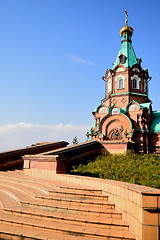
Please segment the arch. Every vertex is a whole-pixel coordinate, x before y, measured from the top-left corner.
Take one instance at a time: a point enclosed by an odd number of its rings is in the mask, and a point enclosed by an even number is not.
[[[108,82],[107,87],[108,85],[108,92],[109,94],[112,90],[112,79],[109,79]]]
[[[105,139],[112,139],[113,141],[114,136],[113,132],[114,132],[118,131],[119,133],[124,130],[128,132],[132,132],[132,123],[131,121],[125,114],[121,113],[117,115],[110,115],[110,114],[104,117],[101,121],[99,125],[99,132],[101,132],[104,136]],[[121,134],[118,134],[119,138],[122,139]]]
[[[116,72],[122,72],[126,70],[122,67],[118,67],[120,68],[117,68]]]
[[[114,128],[114,130],[113,128],[109,134],[109,139],[114,140],[121,140],[122,138],[122,133],[116,128]]]
[[[118,75],[116,79],[115,80],[117,83],[117,89],[123,89],[124,87],[124,83],[125,77],[122,75]]]
[[[139,72],[140,72],[139,68],[135,67],[134,67],[132,71]]]
[[[132,83],[132,89],[140,89],[140,83],[141,79],[137,76],[139,75],[135,75],[131,77]]]
[[[133,100],[127,105],[126,109],[128,112],[131,111],[137,111],[141,108],[140,107],[139,103]],[[132,110],[131,107],[131,106],[133,106]],[[134,108],[134,106],[135,106],[135,107]],[[137,107],[136,108],[136,106],[137,106]]]
[[[98,106],[96,110],[96,112],[101,114],[102,113],[108,114],[108,106],[106,104],[102,104]]]

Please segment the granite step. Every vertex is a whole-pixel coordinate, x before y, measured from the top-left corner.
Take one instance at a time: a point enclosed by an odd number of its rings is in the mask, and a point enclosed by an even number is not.
[[[39,219],[56,222],[56,221],[61,222],[63,222],[67,224],[73,223],[74,224],[81,225],[85,225],[89,226],[106,228],[115,229],[127,230],[129,229],[129,225],[121,219],[113,218],[109,218],[97,216],[92,217],[94,216],[86,215],[87,216],[82,215],[70,214],[66,214],[58,212],[47,212],[43,210],[33,209],[28,209],[24,208],[18,209],[20,208],[14,209],[10,208],[7,208],[3,209],[3,211],[4,213],[13,215],[17,216],[34,218],[35,219]]]
[[[31,201],[21,201],[21,205],[25,208],[33,208],[47,211],[56,212],[68,213],[86,215],[96,216],[113,217],[118,218],[120,219],[122,215],[119,211],[113,208],[103,208],[97,207],[99,208],[94,208],[91,206],[72,205],[66,204],[44,203],[41,201],[33,200]]]
[[[66,191],[63,189],[58,189],[60,190],[56,189],[58,190],[49,191],[50,196],[56,196],[74,199],[91,199],[95,198],[93,199],[103,200],[107,200],[108,198],[108,196],[104,194],[94,193],[91,192],[87,193],[83,192],[80,190],[78,190],[74,192],[74,189],[71,190],[73,191]]]
[[[4,172],[0,174],[0,239],[15,240],[29,239],[42,240],[114,240],[135,240],[135,237],[129,232],[129,226],[122,218],[122,213],[115,209],[115,205],[108,201],[108,196],[103,193],[103,191],[80,185],[62,181],[34,178],[30,176],[26,176],[21,172]]]
[[[94,208],[115,208],[115,204],[110,203],[108,200],[97,200],[93,198],[94,199],[90,199],[84,198],[86,199],[80,199],[68,198],[64,195],[63,197],[51,196],[41,196],[35,197],[36,200],[41,201],[44,203],[60,204],[80,206],[86,206],[90,207],[90,206]]]
[[[74,187],[70,186],[56,186],[56,189],[58,189],[68,192],[73,192],[73,190],[76,194],[76,192],[81,193],[79,192],[84,193],[97,193],[102,194],[102,190],[95,189],[89,188],[83,187],[85,186],[79,187],[81,186],[77,187],[72,186]]]
[[[57,232],[51,233],[53,232],[41,230],[33,228],[29,229],[29,228],[24,226],[21,228],[18,226],[14,226],[16,225],[11,226],[11,224],[8,228],[8,224],[2,223],[0,225],[0,239],[9,240],[20,240],[24,239],[31,240],[58,240],[95,240],[95,237],[91,237],[87,236],[88,237],[82,236],[76,236],[69,234],[71,233],[65,234]],[[98,240],[106,240],[106,238],[104,237],[99,237]]]
[[[69,234],[77,236],[94,237],[98,238],[101,237],[105,237],[109,239],[111,239],[115,238],[115,240],[121,238],[125,240],[133,240],[135,239],[133,235],[128,231],[124,230],[111,229],[103,228],[102,227],[98,225],[94,226],[80,225],[71,224],[67,224],[63,222],[49,221],[38,219],[24,217],[20,216],[16,216],[7,214],[1,214],[0,217],[0,222],[3,224],[8,224],[8,229],[10,225],[13,226],[17,226],[22,229],[21,230],[25,227],[32,229],[45,230],[43,231],[54,233],[59,232],[57,233]]]

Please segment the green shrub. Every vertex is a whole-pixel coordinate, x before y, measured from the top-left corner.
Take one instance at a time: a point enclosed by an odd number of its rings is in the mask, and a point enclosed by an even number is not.
[[[129,153],[127,154],[107,155],[103,155],[99,156],[94,159],[88,160],[84,163],[84,162],[78,165],[72,165],[71,173],[82,175],[91,176],[100,178],[116,180],[126,182],[144,185],[156,188],[160,188],[160,156],[151,154],[152,155],[142,155]]]

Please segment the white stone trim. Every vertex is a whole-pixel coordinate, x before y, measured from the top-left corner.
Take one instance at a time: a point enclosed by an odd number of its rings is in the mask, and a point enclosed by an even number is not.
[[[133,68],[133,71],[139,72],[141,71],[137,68]]]
[[[119,67],[116,71],[116,72],[120,72],[125,70],[121,67]]]
[[[132,89],[140,89],[140,83],[141,79],[137,76],[139,75],[135,75],[131,77],[132,83]],[[133,88],[133,80],[136,80],[137,82],[137,87],[135,88]]]
[[[125,76],[121,75],[118,75],[115,79],[116,82],[117,80],[117,89],[123,89],[124,88],[124,84]],[[119,80],[123,79],[121,80],[123,80],[123,87],[121,88],[119,88]]]
[[[113,80],[109,79],[107,85],[108,93],[112,91],[112,81]]]

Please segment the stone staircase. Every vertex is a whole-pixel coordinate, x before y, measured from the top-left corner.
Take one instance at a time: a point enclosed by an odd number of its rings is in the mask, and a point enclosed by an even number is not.
[[[16,171],[14,172],[0,172],[0,239],[7,239],[20,240],[24,239],[65,240],[94,240],[135,240],[135,238],[129,231],[129,226],[122,218],[122,214],[117,210],[116,210],[114,205],[108,201],[108,197],[99,190],[94,189],[60,181],[37,179],[23,175],[23,171]]]

